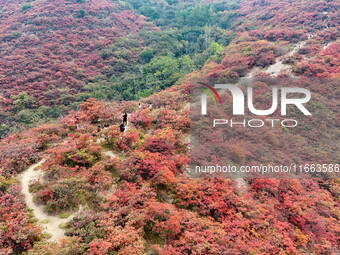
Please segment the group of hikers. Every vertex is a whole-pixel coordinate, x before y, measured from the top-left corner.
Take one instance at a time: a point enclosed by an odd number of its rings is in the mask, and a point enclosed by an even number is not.
[[[119,126],[120,132],[124,133],[126,129],[127,124],[128,114],[125,112],[123,116],[122,115],[123,120],[122,124]],[[74,118],[74,123],[76,124],[76,128],[79,129],[79,119],[76,115]],[[96,132],[99,133],[102,129],[101,125],[98,125]],[[108,122],[107,124],[106,122],[103,126],[104,129],[107,129],[109,126]],[[144,107],[139,102],[138,109],[140,110]],[[152,103],[149,103],[148,108],[151,110],[153,106],[152,107]],[[93,135],[94,136],[96,136],[95,132]]]
[[[103,125],[104,129],[106,129],[110,126],[108,125],[110,124],[106,123]],[[99,125],[98,125],[97,132],[98,134],[101,130],[101,126]]]
[[[123,116],[121,117],[123,117],[123,121],[121,125],[120,126],[120,132],[123,132],[121,133],[125,132],[126,127],[127,123],[127,116],[128,116],[126,112],[125,112]],[[108,122],[107,124],[106,122],[103,127],[105,128],[103,129],[107,129],[109,126]],[[101,130],[101,126],[99,125],[97,129],[97,133],[99,133]]]
[[[140,102],[138,106],[139,110],[141,110],[143,108]],[[152,103],[149,103],[148,109],[149,108],[151,110],[153,106],[152,107]]]
[[[127,123],[127,115],[126,111],[122,117],[123,117],[123,122],[120,126],[120,132],[123,132],[121,133],[125,132],[126,127]],[[109,124],[107,123],[106,122],[103,126],[104,130],[105,129],[109,128]],[[99,125],[98,125],[97,132],[98,134],[101,130],[101,126]]]

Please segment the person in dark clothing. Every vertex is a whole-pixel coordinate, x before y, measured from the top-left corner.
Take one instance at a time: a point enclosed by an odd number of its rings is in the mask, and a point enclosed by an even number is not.
[[[127,125],[127,113],[125,112],[123,116],[123,124],[126,125]]]
[[[79,129],[79,118],[76,116],[74,117],[75,119],[76,128]]]
[[[120,132],[122,132],[122,134],[125,130],[125,126],[124,123],[120,125]]]
[[[104,124],[104,129],[107,129],[109,126],[109,124],[107,123]]]

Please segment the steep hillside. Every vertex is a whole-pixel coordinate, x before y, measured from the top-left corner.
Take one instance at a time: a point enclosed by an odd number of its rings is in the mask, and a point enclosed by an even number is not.
[[[75,95],[81,91],[85,85],[103,72],[109,64],[115,69],[120,63],[108,63],[103,54],[102,50],[122,37],[134,33],[145,26],[145,19],[131,10],[124,10],[119,5],[109,1],[31,1],[26,3],[22,1],[0,2],[1,9],[0,18],[1,22],[0,37],[1,55],[0,84],[0,103],[1,107],[0,114],[1,122],[8,125],[2,127],[2,133],[6,134],[13,124],[33,126],[35,123],[57,117],[69,110],[72,105],[76,108]],[[16,105],[16,101],[19,97],[25,104]]]
[[[122,11],[119,6],[108,1],[73,1],[34,1],[26,4],[21,2],[3,5],[0,36],[2,66],[1,73],[2,77],[0,86],[4,97],[8,98],[13,94],[17,94],[24,91],[35,97],[37,104],[42,105],[58,104],[61,89],[68,90],[65,95],[76,94],[83,86],[83,82],[93,78],[100,73],[107,64],[99,55],[99,51],[119,38],[139,30],[144,24],[143,20],[131,11]]]
[[[0,72],[0,137],[4,137],[7,133],[19,131],[23,127],[32,127],[65,114],[71,109],[76,110],[79,103],[91,97],[107,101],[140,99],[172,85],[186,74],[203,66],[208,59],[215,58],[232,39],[235,35],[231,30],[225,30],[232,25],[237,16],[234,11],[240,6],[233,2],[226,4],[212,3],[208,5],[196,1],[190,2],[166,2],[156,3],[152,1],[33,1],[26,2],[18,1],[0,3],[1,10],[0,15],[1,24],[0,35],[1,50],[0,55],[2,60]],[[225,11],[229,14],[224,17]],[[214,39],[215,44],[210,45]]]
[[[52,254],[76,253],[105,254],[116,251],[120,254],[141,254],[145,251],[157,254],[187,254],[194,252],[201,254],[239,254],[251,252],[269,254],[301,254],[308,251],[317,254],[333,254],[337,249],[339,211],[338,206],[339,180],[305,179],[268,179],[250,179],[245,181],[245,186],[240,186],[237,181],[224,179],[193,179],[187,177],[186,166],[189,161],[188,136],[190,122],[188,116],[189,84],[187,80],[183,85],[172,88],[146,99],[144,103],[153,102],[152,110],[142,103],[144,110],[138,110],[137,103],[110,104],[89,100],[80,106],[81,111],[77,113],[80,123],[77,130],[73,113],[58,121],[17,135],[12,135],[1,142],[1,162],[3,174],[1,199],[16,204],[15,208],[3,207],[6,224],[12,224],[14,212],[20,212],[27,221],[29,216],[21,208],[25,200],[21,197],[15,180],[9,177],[25,170],[32,163],[42,158],[47,160],[40,167],[45,175],[32,181],[29,189],[38,205],[49,215],[70,214],[78,211],[79,205],[84,209],[68,221],[65,234],[70,237],[61,243],[48,242],[37,227],[34,233],[26,234],[17,242],[16,229],[8,229],[2,239],[3,252],[12,249],[19,251],[32,248],[29,254],[39,254],[43,251]],[[121,117],[126,110],[129,114],[127,131],[123,134],[118,131]],[[111,126],[98,132],[97,124],[109,122]],[[256,152],[250,150],[249,145],[245,145],[253,156],[257,157]],[[23,228],[25,221],[21,220],[16,227]],[[271,140],[279,139],[277,134],[271,134]],[[311,149],[306,143],[300,151]],[[242,136],[237,144],[242,151]],[[234,144],[230,148],[236,148]]]
[[[190,86],[197,80],[252,77],[257,91],[264,95],[275,76],[288,84],[301,78],[303,86],[311,90],[313,97],[310,108],[314,115],[297,129],[265,128],[256,132],[248,129],[233,129],[223,134],[215,129],[210,129],[208,138],[229,150],[223,159],[230,164],[280,163],[324,161],[339,164],[339,41],[338,5],[336,1],[267,1],[247,0],[242,2],[206,1],[64,1],[0,1],[1,5],[2,64],[3,98],[0,117],[13,124],[28,111],[28,115],[40,108],[37,104],[69,106],[76,101],[74,110],[53,121],[9,135],[0,142],[0,254],[179,254],[335,254],[339,253],[340,219],[339,203],[340,191],[340,178],[268,179],[191,178],[189,174],[190,152],[190,128],[202,124],[190,120]],[[119,130],[125,111],[128,115],[128,124],[124,133]],[[270,100],[260,95],[255,98],[268,108]],[[55,227],[55,218],[61,218],[58,231],[49,234]],[[231,101],[230,95],[222,94],[223,101]],[[14,91],[22,94],[10,97]],[[33,72],[34,80],[27,80]],[[197,148],[207,151],[211,148]]]

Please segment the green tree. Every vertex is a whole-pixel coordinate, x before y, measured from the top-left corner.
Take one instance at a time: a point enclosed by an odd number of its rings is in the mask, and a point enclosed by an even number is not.
[[[83,9],[80,9],[78,12],[80,17],[85,17],[86,13],[87,12]]]
[[[17,95],[12,95],[11,97],[13,106],[13,110],[17,112],[26,109],[31,109],[35,101],[33,97],[28,95],[27,92],[22,92]]]
[[[214,14],[213,8],[209,5],[196,5],[196,6],[189,8],[179,8],[176,12],[176,18],[179,22],[181,26],[196,26],[203,27],[208,24],[212,24],[216,21],[217,17],[218,16]]]
[[[22,110],[15,115],[14,120],[18,123],[24,124],[26,126],[34,126],[39,123],[41,122],[41,117],[40,119],[36,111],[34,111],[31,109],[25,109],[23,110]]]
[[[180,60],[180,69],[183,75],[187,74],[191,72],[195,69],[195,64],[194,62],[189,55],[187,55],[183,56]]]
[[[150,83],[152,83],[150,85],[154,84],[154,81],[160,81],[161,83],[161,89],[168,87],[174,84],[174,82],[178,80],[182,75],[180,70],[180,66],[179,61],[173,56],[169,55],[167,56],[162,56],[153,58],[151,62],[145,66],[144,71],[147,75],[149,74],[148,80],[145,82]]]
[[[141,53],[141,57],[148,62],[152,59],[154,54],[152,49],[148,48],[146,49]]]
[[[23,11],[28,11],[33,5],[30,3],[24,3],[21,8],[21,11],[25,12]]]
[[[6,124],[2,123],[1,125],[0,123],[0,139],[4,137],[10,130],[10,127]]]
[[[148,5],[143,5],[140,9],[141,14],[145,15],[143,16],[149,17],[153,19],[156,19],[160,17],[160,13],[157,10],[157,9]]]
[[[71,93],[71,92],[70,88],[66,87],[62,87],[64,88],[59,88],[57,89],[60,94],[59,98],[58,100],[60,104],[65,105],[70,105],[72,102],[74,98],[74,97]]]
[[[145,83],[143,78],[140,73],[125,72],[120,78],[120,79],[113,84],[115,91],[117,92],[116,95],[119,95],[120,98],[126,100],[138,99],[137,95],[139,91],[143,90],[145,87]]]
[[[89,98],[95,98],[99,100],[111,101],[113,100],[116,93],[115,89],[114,82],[108,82],[104,80],[96,82],[92,83],[88,83],[85,87],[84,86],[85,92],[80,93],[76,96],[80,101],[84,101]]]
[[[104,49],[100,51],[99,54],[103,59],[105,59],[109,58],[112,54],[112,50],[106,49]]]

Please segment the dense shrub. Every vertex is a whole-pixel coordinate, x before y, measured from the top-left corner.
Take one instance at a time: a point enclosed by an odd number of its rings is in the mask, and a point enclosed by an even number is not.
[[[21,9],[22,11],[26,11],[30,9],[33,5],[30,3],[26,3],[22,5]]]

